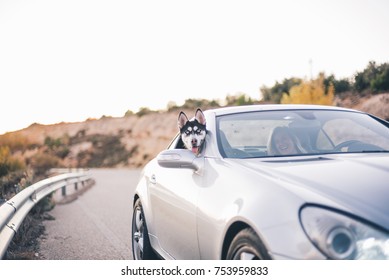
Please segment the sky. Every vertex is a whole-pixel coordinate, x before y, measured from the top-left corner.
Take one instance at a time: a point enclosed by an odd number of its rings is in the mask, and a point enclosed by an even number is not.
[[[385,0],[234,0],[138,0],[0,0],[0,134],[25,128],[33,123],[50,124],[61,122],[74,122],[105,116],[122,117],[128,109],[136,113],[143,106],[154,110],[165,109],[169,101],[181,105],[187,98],[224,99],[228,95],[244,93],[256,100],[261,98],[260,87],[265,86],[270,87],[286,78],[296,77],[308,79],[317,76],[320,71],[339,78],[350,78],[358,71],[362,71],[371,60],[379,64],[389,62],[389,1]]]

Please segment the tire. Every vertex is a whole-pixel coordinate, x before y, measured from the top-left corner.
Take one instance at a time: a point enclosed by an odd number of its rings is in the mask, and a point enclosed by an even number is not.
[[[132,251],[134,260],[153,260],[158,259],[151,246],[149,238],[147,226],[142,206],[139,198],[134,205],[133,211],[132,222]]]
[[[250,228],[245,228],[238,233],[233,239],[229,247],[226,258],[228,260],[266,260],[271,259],[266,249],[257,234]]]

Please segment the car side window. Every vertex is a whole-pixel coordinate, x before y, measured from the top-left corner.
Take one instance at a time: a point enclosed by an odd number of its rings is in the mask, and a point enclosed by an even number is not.
[[[183,149],[185,148],[180,136],[180,134],[177,134],[173,140],[171,142],[168,147],[169,150],[174,149]]]

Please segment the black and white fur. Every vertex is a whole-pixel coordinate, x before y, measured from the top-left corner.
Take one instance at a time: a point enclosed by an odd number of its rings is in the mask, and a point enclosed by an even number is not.
[[[206,133],[206,122],[205,117],[201,109],[198,108],[196,111],[194,120],[189,120],[185,113],[181,111],[178,118],[178,126],[180,130],[181,138],[183,142],[185,147],[190,150],[197,155],[201,153],[205,141]]]

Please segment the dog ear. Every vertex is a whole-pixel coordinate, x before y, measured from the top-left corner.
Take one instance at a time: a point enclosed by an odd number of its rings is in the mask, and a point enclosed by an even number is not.
[[[186,123],[187,121],[188,123],[188,119],[185,113],[181,111],[179,114],[178,121],[178,126],[180,130]]]
[[[195,118],[200,124],[204,125],[206,124],[206,120],[204,115],[201,109],[199,107],[196,111]]]

